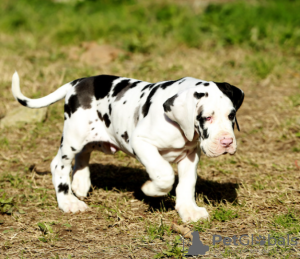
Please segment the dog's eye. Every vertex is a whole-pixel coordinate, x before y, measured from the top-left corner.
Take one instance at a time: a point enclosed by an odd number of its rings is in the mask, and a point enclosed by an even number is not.
[[[205,117],[206,121],[211,121],[212,117],[206,117],[206,119]]]
[[[233,120],[235,116],[233,115],[235,114],[231,114],[227,117],[231,120]]]

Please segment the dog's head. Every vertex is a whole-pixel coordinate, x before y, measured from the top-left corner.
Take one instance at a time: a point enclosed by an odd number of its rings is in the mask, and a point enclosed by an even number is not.
[[[199,82],[197,86],[182,91],[170,98],[164,103],[164,110],[167,117],[173,121],[177,122],[188,141],[193,141],[195,132],[199,134],[200,147],[207,156],[211,157],[215,157],[225,153],[234,154],[237,146],[234,131],[234,125],[236,124],[239,131],[239,126],[236,117],[236,113],[242,104],[244,99],[244,95],[243,91],[236,87],[227,83],[207,82]]]

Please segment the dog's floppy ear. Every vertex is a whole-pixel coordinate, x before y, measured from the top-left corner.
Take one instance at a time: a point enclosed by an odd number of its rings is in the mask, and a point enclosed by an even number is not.
[[[239,108],[240,108],[243,102],[244,98],[244,92],[240,89],[228,83],[224,82],[220,83],[221,82],[214,82],[218,87],[232,102],[237,112]],[[240,131],[239,125],[236,117],[235,119],[237,126],[238,131]]]
[[[192,141],[194,136],[194,124],[196,108],[197,101],[201,96],[206,94],[201,93],[197,93],[195,89],[191,88],[180,92],[172,97],[168,99],[164,102],[163,106],[166,116],[173,121],[179,124],[180,127],[183,131],[186,137],[190,141]]]
[[[244,92],[240,89],[228,83],[224,82],[214,82],[218,87],[232,102],[236,111],[240,108],[243,102],[244,98]]]

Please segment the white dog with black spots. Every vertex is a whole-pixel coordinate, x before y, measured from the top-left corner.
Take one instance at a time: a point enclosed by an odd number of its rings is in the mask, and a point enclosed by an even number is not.
[[[142,191],[147,195],[153,197],[166,195],[173,187],[175,176],[170,163],[176,163],[178,167],[179,182],[176,191],[176,209],[184,222],[194,221],[210,218],[207,210],[203,207],[198,207],[195,200],[195,187],[197,176],[197,167],[200,157],[201,150],[209,157],[216,157],[226,153],[234,154],[237,146],[233,126],[237,124],[236,113],[242,104],[244,97],[243,91],[236,87],[226,83],[199,80],[194,78],[188,77],[173,81],[164,81],[156,83],[151,83],[128,78],[109,75],[102,75],[78,79],[66,84],[47,96],[39,99],[29,99],[21,93],[18,73],[16,71],[12,79],[12,91],[15,98],[23,105],[30,108],[39,108],[48,106],[65,97],[64,115],[65,119],[61,144],[57,154],[51,164],[52,178],[56,193],[59,208],[66,212],[86,211],[88,207],[81,199],[87,196],[91,186],[89,163],[91,151],[98,150],[110,155],[120,150],[137,159],[145,166],[150,178],[142,187]],[[70,182],[71,163],[75,157],[75,164]]]

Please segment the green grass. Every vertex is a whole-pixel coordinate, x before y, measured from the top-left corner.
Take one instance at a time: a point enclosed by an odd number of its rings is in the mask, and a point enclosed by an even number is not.
[[[208,44],[209,48],[213,47],[242,45],[259,50],[266,51],[275,46],[284,48],[285,52],[300,53],[299,43],[300,37],[300,18],[299,13],[300,1],[276,0],[266,0],[259,4],[243,1],[238,1],[221,5],[210,4],[204,9],[196,12],[190,7],[171,3],[149,2],[143,2],[135,0],[109,1],[108,0],[94,1],[89,0],[58,3],[48,0],[41,1],[37,0],[3,0],[0,4],[0,31],[10,34],[23,33],[33,35],[33,40],[26,37],[21,42],[34,49],[41,43],[52,41],[58,44],[78,44],[83,41],[96,40],[102,42],[108,42],[118,45],[131,52],[138,52],[147,53],[160,42],[168,40],[176,44],[183,44],[193,47],[202,47]],[[259,75],[263,77],[272,70],[273,65],[263,60],[258,60],[253,63]],[[57,52],[50,56],[55,60]]]
[[[238,218],[238,213],[237,213],[232,210],[228,208],[222,207],[221,207],[216,210],[215,211],[213,217],[215,219],[218,221],[224,222],[230,220],[235,219],[233,218]]]

